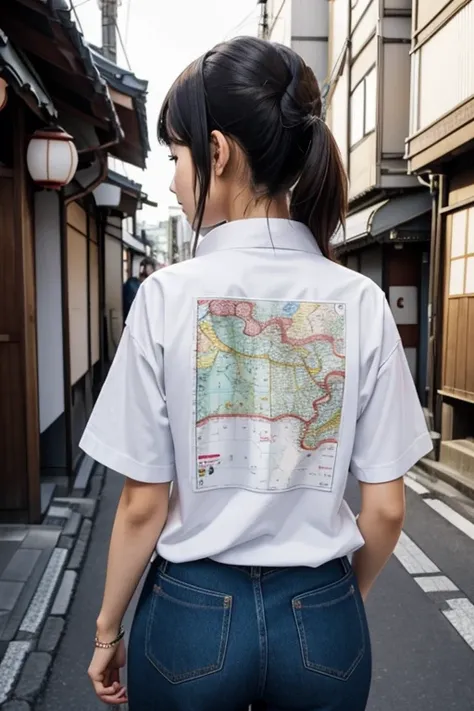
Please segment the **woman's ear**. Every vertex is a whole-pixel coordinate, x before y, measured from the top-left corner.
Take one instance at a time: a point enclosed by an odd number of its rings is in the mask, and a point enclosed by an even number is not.
[[[216,177],[221,177],[229,163],[231,151],[229,142],[222,132],[216,130],[211,133],[211,150],[212,164]]]

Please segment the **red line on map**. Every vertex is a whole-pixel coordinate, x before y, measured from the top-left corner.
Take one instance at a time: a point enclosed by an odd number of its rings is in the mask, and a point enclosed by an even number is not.
[[[294,346],[303,346],[316,341],[324,341],[332,344],[333,355],[342,359],[344,355],[338,353],[335,349],[335,339],[331,336],[323,334],[316,334],[300,339],[290,338],[287,333],[292,324],[292,318],[272,318],[265,322],[258,321],[253,316],[255,305],[249,302],[243,302],[228,300],[200,300],[200,304],[207,303],[211,314],[217,316],[234,316],[243,320],[245,324],[243,333],[250,337],[255,337],[259,335],[269,327],[275,325],[280,329],[282,343]]]

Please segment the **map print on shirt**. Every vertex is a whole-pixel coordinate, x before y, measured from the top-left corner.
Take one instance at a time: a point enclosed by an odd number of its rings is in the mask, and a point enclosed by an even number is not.
[[[197,306],[196,402],[196,452],[197,460],[195,491],[232,487],[264,492],[277,492],[295,488],[307,487],[331,491],[339,436],[345,379],[345,303],[229,299],[198,299]]]

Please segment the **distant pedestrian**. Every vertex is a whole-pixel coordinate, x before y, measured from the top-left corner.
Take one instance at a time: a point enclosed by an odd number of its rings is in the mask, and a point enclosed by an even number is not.
[[[81,444],[90,457],[127,476],[112,535],[104,598],[97,624],[96,650],[88,671],[98,696],[109,704],[128,702],[130,711],[241,711],[260,701],[271,711],[365,711],[371,680],[371,651],[364,601],[399,539],[404,515],[404,474],[431,449],[431,441],[394,319],[382,291],[369,279],[332,262],[330,240],[346,219],[347,181],[335,141],[321,117],[322,99],[314,74],[292,49],[258,39],[244,37],[221,44],[188,67],[169,91],[159,119],[159,138],[168,145],[176,166],[172,188],[195,230],[225,221],[200,241],[195,259],[158,271],[140,287],[114,362]],[[121,620],[155,549],[159,553],[149,569],[129,642],[128,693],[118,677],[126,658]],[[361,511],[357,521],[344,498],[349,471],[360,481]]]
[[[126,321],[132,305],[141,283],[157,269],[157,263],[155,259],[151,257],[145,257],[140,263],[139,277],[132,276],[127,279],[123,286],[123,310],[124,322]]]
[[[153,274],[157,270],[158,266],[157,260],[152,257],[146,256],[140,263],[140,280],[143,281]]]
[[[135,298],[141,283],[139,278],[135,276],[130,276],[127,280],[123,285],[123,317],[125,322],[128,317],[132,304]]]

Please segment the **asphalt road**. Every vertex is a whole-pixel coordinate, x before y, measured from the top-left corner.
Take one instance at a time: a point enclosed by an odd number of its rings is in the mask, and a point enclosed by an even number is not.
[[[455,598],[468,598],[474,602],[474,541],[427,505],[419,494],[407,490],[408,513],[404,531],[412,542],[421,549],[410,558],[413,551],[409,551],[409,564],[415,567],[421,562],[416,558],[422,550],[436,567],[460,590],[453,592],[426,593],[395,556],[382,574],[368,602],[368,612],[373,644],[374,668],[373,686],[368,711],[472,711],[474,707],[474,652],[442,612],[450,608],[446,601]],[[119,475],[109,474],[104,491],[89,551],[69,617],[68,625],[45,692],[35,711],[62,711],[66,708],[83,711],[97,711],[104,708],[91,691],[86,675],[106,563],[107,548],[115,509],[121,486]],[[474,634],[474,618],[470,622],[468,613],[460,613],[457,626],[464,625],[465,634]],[[357,508],[357,490],[352,481],[349,491],[349,501]],[[466,513],[460,503],[457,508]]]

